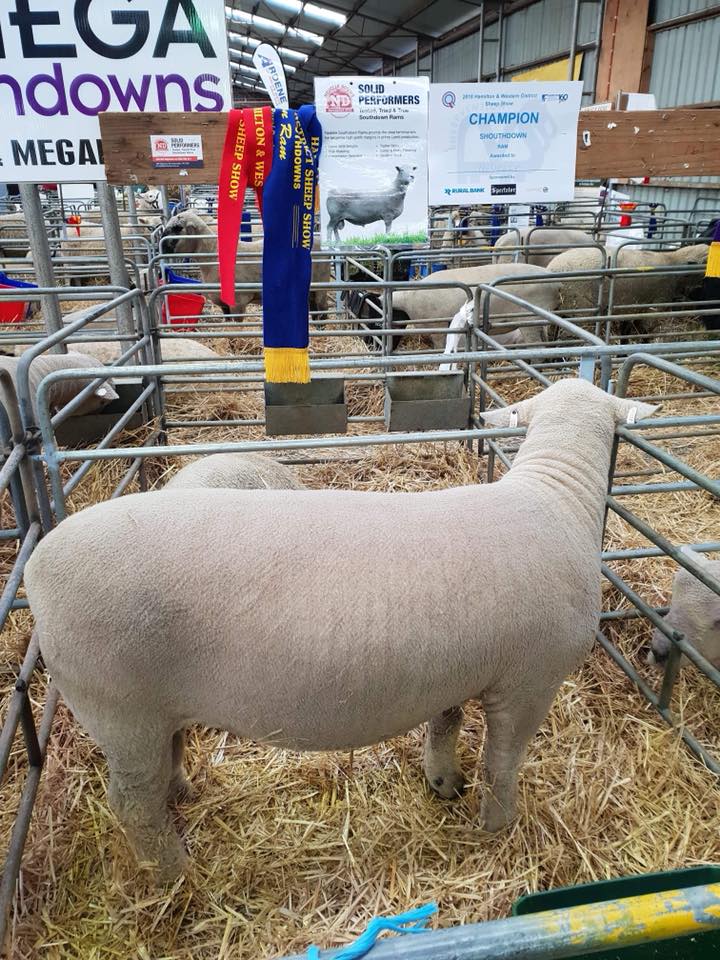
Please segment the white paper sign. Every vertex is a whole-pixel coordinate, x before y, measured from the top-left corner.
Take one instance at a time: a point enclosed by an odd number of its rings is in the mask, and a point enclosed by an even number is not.
[[[105,180],[98,114],[104,111],[133,112],[166,111],[220,112],[228,110],[232,104],[224,2],[218,0],[104,0],[5,0],[0,7],[0,179],[7,182],[80,182]]]
[[[428,78],[377,78],[343,76],[315,78],[315,103],[323,134],[319,174],[322,239],[324,247],[427,242],[428,232],[427,154]]]
[[[150,135],[152,165],[156,168],[169,168],[204,167],[202,135]]]
[[[435,205],[518,202],[528,204],[573,200],[574,190],[577,124],[583,82],[534,82],[433,84],[430,88],[429,143],[430,204]]]

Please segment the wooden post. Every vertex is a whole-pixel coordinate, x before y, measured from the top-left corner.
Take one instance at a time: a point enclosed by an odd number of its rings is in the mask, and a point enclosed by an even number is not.
[[[596,102],[613,100],[618,92],[640,92],[641,86],[649,6],[649,0],[607,0],[603,19],[595,97]]]
[[[578,125],[576,179],[641,177],[704,176],[720,176],[720,109],[670,109],[655,111],[639,111],[581,112]],[[107,176],[110,183],[123,184],[141,183],[155,185],[216,183],[228,115],[216,113],[107,113],[100,116]],[[203,141],[204,167],[183,169],[155,169],[150,160],[150,134],[170,136],[200,134]]]

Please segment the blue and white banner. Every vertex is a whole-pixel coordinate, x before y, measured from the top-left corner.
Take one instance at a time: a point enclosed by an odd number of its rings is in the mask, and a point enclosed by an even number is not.
[[[289,105],[286,76],[278,51],[271,45],[267,43],[260,43],[253,54],[253,63],[267,91],[273,106],[277,109],[287,109]]]
[[[574,193],[577,124],[583,85],[580,81],[534,83],[482,83],[432,84],[430,88],[429,127],[429,200],[431,205],[518,203],[531,204],[572,200]]]

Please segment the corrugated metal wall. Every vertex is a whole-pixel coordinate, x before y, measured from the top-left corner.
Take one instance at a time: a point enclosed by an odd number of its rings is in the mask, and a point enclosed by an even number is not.
[[[720,100],[720,16],[656,32],[649,86],[661,108]],[[574,0],[538,0],[524,9],[504,18],[503,61],[503,80],[523,71],[525,63],[562,56],[569,51]],[[662,202],[670,209],[681,211],[688,217],[695,211],[695,219],[701,219],[711,212],[720,211],[720,178],[696,178],[692,182],[708,183],[702,189],[629,186],[622,189],[635,199],[651,203]],[[433,80],[437,82],[461,82],[477,79],[479,34],[475,33],[435,50]],[[656,0],[651,5],[651,23],[658,23],[715,6],[719,0]],[[581,3],[578,36],[578,45],[593,43],[597,38],[601,0],[585,0]],[[594,96],[596,50],[584,52],[581,77],[584,82],[583,103],[592,103]],[[494,75],[497,47],[491,38],[496,35],[496,24],[487,24],[483,56],[484,76]],[[415,63],[411,62],[397,71],[401,75],[415,75]],[[420,73],[430,74],[430,55],[420,60]]]
[[[655,23],[664,21],[702,10],[708,9],[715,5],[718,0],[655,0],[655,4],[651,4],[651,22]]]
[[[654,93],[659,107],[672,107],[720,100],[720,74],[717,69],[720,53],[720,15],[659,31],[655,35],[649,86],[650,92]],[[693,177],[692,182],[708,183],[707,187],[699,189],[691,188],[630,187],[624,188],[634,199],[650,202],[664,202],[669,210],[684,211],[695,219],[707,218],[707,212],[720,213],[720,177]],[[651,7],[651,22],[657,23],[716,6],[718,0],[657,0]],[[674,182],[682,183],[682,178],[675,178]]]
[[[574,0],[539,0],[529,7],[505,17],[503,31],[503,79],[509,79],[513,74],[521,71],[522,65],[544,59],[550,60],[568,53],[570,46]],[[434,82],[463,82],[477,79],[479,37],[476,32],[436,50],[433,77]],[[578,30],[578,44],[592,43],[597,37],[599,11],[602,0],[582,0]],[[486,26],[486,39],[483,52],[483,72],[485,76],[494,75],[498,47],[492,39],[497,34],[497,24],[491,23]],[[584,82],[584,102],[592,103],[596,57],[595,51],[586,51],[584,55],[581,76]],[[398,70],[398,75],[415,75],[415,63],[411,62]],[[421,72],[429,72],[429,56],[421,59]]]

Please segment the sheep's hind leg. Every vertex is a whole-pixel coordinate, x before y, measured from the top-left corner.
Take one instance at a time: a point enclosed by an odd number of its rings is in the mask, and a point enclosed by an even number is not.
[[[487,724],[487,735],[485,747],[485,794],[483,798],[481,814],[484,828],[491,832],[497,831],[509,824],[516,814],[517,800],[518,772],[525,757],[528,744],[546,718],[558,687],[554,686],[551,690],[534,691],[530,688],[516,688],[498,695],[487,693],[482,696]]]
[[[186,737],[185,730],[179,730],[172,737],[172,771],[168,795],[170,802],[186,801],[191,802],[196,798],[196,791],[185,774],[183,764]]]
[[[180,874],[187,861],[184,847],[171,820],[167,804],[172,771],[172,751],[170,734],[139,723],[130,730],[114,731],[110,742],[106,737],[104,745],[110,769],[108,799],[122,826],[139,861],[154,863],[162,880],[172,880]]]
[[[454,706],[429,721],[425,744],[424,759],[424,771],[429,784],[434,791],[444,798],[451,799],[460,795],[464,788],[464,779],[459,767],[456,755],[456,749],[463,718],[462,706]]]

